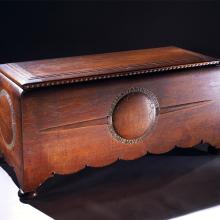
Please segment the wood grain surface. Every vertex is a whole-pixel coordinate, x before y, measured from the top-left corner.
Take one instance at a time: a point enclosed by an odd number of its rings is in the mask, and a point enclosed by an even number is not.
[[[87,166],[100,167],[113,163],[119,159],[128,160],[134,159],[142,156],[147,152],[159,154],[169,151],[176,145],[183,147],[190,147],[203,141],[211,144],[215,146],[220,146],[219,131],[220,133],[220,103],[219,96],[220,82],[219,67],[213,67],[211,68],[177,72],[173,72],[169,74],[157,76],[139,77],[119,80],[114,79],[106,81],[93,82],[66,87],[47,88],[30,92],[24,95],[23,106],[23,148],[25,172],[25,189],[32,190],[40,183],[44,182],[47,178],[55,173],[64,174],[77,172]],[[107,118],[112,104],[117,96],[131,87],[146,88],[153,92],[157,97],[160,106],[160,110],[157,122],[151,133],[140,142],[131,144],[126,144],[115,139],[108,127],[108,122]],[[128,120],[132,123],[127,125],[131,135],[136,135],[135,124],[136,115],[132,120]],[[132,127],[134,131],[132,134]]]
[[[36,88],[64,84],[94,80],[105,78],[119,77],[124,76],[141,74],[145,74],[152,71],[157,72],[173,69],[181,69],[190,68],[198,66],[212,65],[220,62],[218,60],[204,55],[172,46],[166,47],[118,52],[71,57],[52,59],[24,62],[4,64],[0,66],[0,70],[9,78],[24,89]]]
[[[0,100],[4,110],[0,109],[0,119],[2,117],[0,147],[7,161],[14,167],[21,187],[24,192],[34,191],[47,179],[56,173],[63,174],[78,172],[87,166],[100,167],[108,165],[120,159],[125,160],[131,160],[141,157],[148,152],[156,154],[167,152],[177,145],[184,148],[192,146],[204,141],[220,148],[220,99],[219,95],[220,87],[220,66],[202,67],[182,70],[174,69],[165,73],[148,73],[148,75],[137,75],[70,84],[59,85],[43,88],[39,87],[31,90],[24,90],[9,79],[4,74],[0,74],[0,90],[6,91],[11,101],[7,102],[5,98]],[[189,52],[187,56],[178,57],[179,49],[174,48],[168,49],[164,49],[147,50],[148,57],[145,50],[104,55],[95,55],[97,62],[85,64],[85,60],[96,59],[92,56],[77,58],[67,58],[48,61],[37,61],[18,64],[43,81],[52,77],[60,78],[55,74],[73,71],[71,78],[82,68],[91,68],[95,73],[99,68],[108,69],[110,65],[112,69],[114,65],[129,69],[138,69],[144,62],[148,65],[164,66],[164,62],[160,63],[160,59],[164,58],[167,65],[171,63],[176,65],[180,60],[187,63],[217,61],[212,59]],[[14,131],[11,126],[16,127],[15,142],[12,150],[6,145],[4,139],[10,142]],[[14,112],[14,124],[11,118],[11,107]],[[152,61],[158,56],[158,60],[156,64]],[[43,77],[46,73],[49,78]],[[106,60],[106,64],[102,63]]]
[[[23,148],[22,143],[22,123],[21,119],[22,115],[21,108],[21,97],[23,90],[10,80],[0,73],[0,121],[0,150],[3,155],[5,159],[14,169],[17,175],[18,180],[22,185],[23,179],[23,151],[22,153]]]

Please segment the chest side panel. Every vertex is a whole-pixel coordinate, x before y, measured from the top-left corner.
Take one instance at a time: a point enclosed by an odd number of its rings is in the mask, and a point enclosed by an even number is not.
[[[7,78],[2,74],[0,72],[0,150],[7,161],[14,169],[17,175],[19,181],[22,182],[23,174],[23,163],[22,142],[22,121],[21,117],[22,113],[21,106],[21,97],[23,90]]]

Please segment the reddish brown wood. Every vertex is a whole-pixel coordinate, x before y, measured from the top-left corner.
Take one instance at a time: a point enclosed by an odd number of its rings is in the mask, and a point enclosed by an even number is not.
[[[208,57],[172,47],[173,48],[145,50],[89,56],[43,61],[36,61],[18,64],[20,75],[12,75],[16,72],[6,72],[5,65],[0,67],[0,90],[6,91],[10,98],[14,113],[14,124],[12,118],[10,103],[6,96],[0,97],[0,110],[1,130],[0,147],[6,159],[15,169],[21,187],[24,192],[35,191],[38,186],[55,173],[66,174],[77,172],[87,166],[100,167],[113,163],[119,159],[128,160],[134,159],[142,156],[148,152],[157,154],[169,151],[176,145],[183,147],[190,147],[202,141],[220,147],[219,133],[220,129],[220,67],[216,66],[207,68],[190,68],[195,66],[188,66],[195,62],[199,62],[201,66],[211,64],[217,64],[217,60]],[[66,80],[70,77],[81,77],[84,81],[87,73],[91,76],[96,73],[101,75],[110,74],[120,70],[123,74],[138,69],[152,70],[153,65],[157,70],[166,63],[174,70],[161,73],[151,73],[134,76],[98,80],[94,81],[60,85],[51,85],[53,77],[58,83],[64,75]],[[32,87],[25,88],[26,82],[30,86],[34,83],[28,79],[26,70],[43,83],[49,83],[49,87]],[[187,69],[179,71],[173,67],[180,63],[184,64]],[[15,137],[14,147],[10,148],[6,145],[13,139],[13,133]],[[81,67],[84,72],[77,75]],[[55,75],[62,72],[66,74],[61,76]],[[24,85],[20,80],[23,73]],[[100,68],[104,72],[99,72]],[[16,127],[13,131],[12,126]]]
[[[17,175],[18,180],[22,187],[23,177],[23,161],[22,152],[23,148],[22,143],[22,128],[21,115],[22,117],[21,108],[21,98],[23,90],[10,80],[2,74],[0,74],[0,120],[1,120],[0,125],[0,150],[4,156],[6,160],[14,169]]]
[[[219,61],[210,57],[172,46],[168,47],[118,52],[83,56],[52,59],[15,63],[4,64],[0,66],[1,71],[9,78],[22,88],[27,89],[35,87],[40,87],[51,86],[59,84],[70,83],[92,80],[103,78],[117,77],[121,75],[130,74],[135,70],[135,74],[142,74],[141,71],[154,69],[155,71],[159,70],[160,71],[178,68],[190,68],[194,65],[206,65],[210,62],[214,63]]]
[[[11,106],[11,101],[9,96],[8,95],[5,91],[6,90],[2,90],[0,93],[0,106],[4,106],[4,108],[1,108],[0,111],[0,122],[1,120],[0,128],[2,135],[6,144],[9,145],[13,142],[14,131],[13,130],[13,111],[14,111]]]
[[[145,95],[140,93],[135,93],[137,94],[132,94],[128,95],[121,99],[121,100],[117,105],[114,111],[113,116],[113,126],[117,133],[123,137],[127,139],[132,139],[140,137],[144,134],[149,127],[151,122],[150,123],[150,118],[151,104],[148,100]]]

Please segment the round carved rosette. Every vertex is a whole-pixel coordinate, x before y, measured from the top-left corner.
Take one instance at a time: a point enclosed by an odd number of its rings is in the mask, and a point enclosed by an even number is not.
[[[118,96],[113,103],[109,115],[109,119],[108,123],[110,131],[114,138],[123,143],[128,144],[132,144],[137,143],[143,140],[152,130],[156,123],[159,112],[159,104],[155,95],[150,91],[146,89],[142,88],[131,88]]]
[[[1,90],[0,91],[0,134],[3,141],[3,142],[8,149],[12,149],[14,147],[15,141],[16,126],[15,125],[15,118],[14,111],[11,99],[9,94],[3,89]]]

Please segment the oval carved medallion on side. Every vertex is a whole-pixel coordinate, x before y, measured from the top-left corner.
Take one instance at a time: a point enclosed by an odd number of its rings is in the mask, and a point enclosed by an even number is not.
[[[159,112],[159,105],[156,97],[151,91],[141,88],[133,88],[123,93],[118,97],[116,99],[112,106],[109,118],[109,127],[111,132],[116,139],[123,143],[131,144],[136,143],[144,139],[151,131],[156,122],[156,119]]]
[[[15,139],[16,126],[15,125],[15,119],[13,107],[11,99],[8,93],[3,89],[0,92],[0,133],[4,143],[7,147],[7,148],[11,149],[14,147]]]

